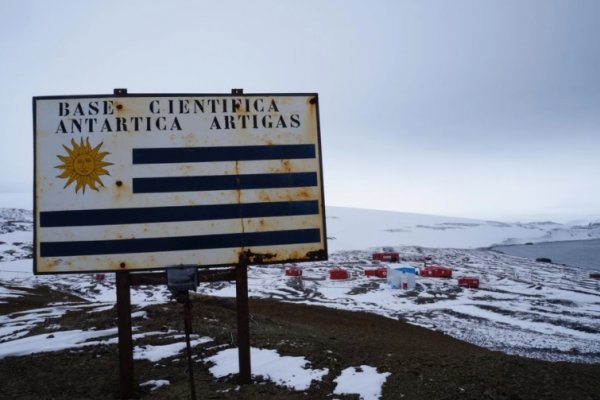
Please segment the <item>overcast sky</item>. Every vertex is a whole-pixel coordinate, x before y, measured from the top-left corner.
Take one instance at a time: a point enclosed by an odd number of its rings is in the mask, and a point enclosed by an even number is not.
[[[32,96],[50,95],[111,94],[114,88],[127,88],[130,93],[230,93],[232,88],[243,88],[246,93],[319,93],[326,204],[331,205],[502,220],[600,217],[600,0],[555,0],[305,1],[57,1],[1,0],[0,5],[0,110],[0,192],[32,192],[33,172]]]

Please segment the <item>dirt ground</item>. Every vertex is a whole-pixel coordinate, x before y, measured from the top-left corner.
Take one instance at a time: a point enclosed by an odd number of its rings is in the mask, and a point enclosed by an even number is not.
[[[194,366],[197,399],[359,399],[355,396],[332,395],[335,388],[334,380],[344,368],[363,365],[377,366],[378,372],[391,372],[382,390],[382,399],[578,399],[600,399],[600,365],[553,363],[502,354],[477,347],[436,332],[367,313],[339,311],[327,308],[285,303],[269,300],[250,300],[251,346],[278,350],[281,355],[302,356],[309,360],[312,368],[328,368],[329,372],[322,381],[313,383],[306,392],[293,391],[258,378],[252,384],[239,386],[237,375],[216,379],[208,371],[209,365],[197,362]],[[120,399],[117,344],[113,344],[0,359],[0,399]],[[234,346],[236,338],[236,314],[233,300],[196,298],[193,305],[193,333],[216,339],[208,346],[200,345],[194,349],[194,357],[200,359],[215,354],[215,345]],[[140,360],[134,360],[134,378],[136,383],[157,379],[167,379],[171,384],[152,391],[143,387],[136,389],[136,399],[191,399],[186,358],[179,356],[156,363]],[[174,329],[183,332],[183,306],[173,302],[145,307],[148,319],[136,319],[134,325],[139,326],[141,332]],[[49,321],[48,325],[60,324],[62,330],[91,328],[104,329],[116,326],[116,309],[96,313],[70,312],[58,320]],[[0,305],[0,315],[41,307],[48,303],[78,300],[69,296],[40,287],[29,295]],[[134,344],[160,344],[160,338],[149,336]],[[29,334],[45,333],[48,327],[42,326]]]

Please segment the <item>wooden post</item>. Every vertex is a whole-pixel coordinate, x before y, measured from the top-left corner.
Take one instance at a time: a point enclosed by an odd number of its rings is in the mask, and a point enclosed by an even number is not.
[[[248,287],[247,266],[246,261],[236,265],[236,291],[237,313],[238,345],[239,369],[239,384],[247,384],[251,383],[251,361],[250,357],[249,322]]]
[[[133,349],[131,308],[130,285],[130,274],[126,271],[120,271],[116,273],[116,289],[117,303],[118,325],[119,372],[121,395],[122,399],[129,399],[133,397],[133,384],[134,380],[133,369]]]
[[[122,399],[128,399],[133,397],[134,378],[133,369],[133,351],[132,328],[130,287],[131,283],[131,277],[129,271],[119,271],[115,273],[116,275],[116,295],[117,299],[118,331],[119,367],[119,372],[121,395]],[[112,90],[115,96],[127,96],[128,92],[126,88],[116,88]]]

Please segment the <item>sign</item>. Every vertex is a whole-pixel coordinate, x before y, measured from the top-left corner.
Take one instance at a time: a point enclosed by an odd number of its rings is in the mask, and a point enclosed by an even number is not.
[[[243,257],[250,265],[327,259],[318,105],[318,95],[314,94],[269,94],[193,95],[185,94],[33,97],[35,164],[35,193],[34,272],[38,274],[162,269],[166,266],[189,264],[201,266],[236,265]]]

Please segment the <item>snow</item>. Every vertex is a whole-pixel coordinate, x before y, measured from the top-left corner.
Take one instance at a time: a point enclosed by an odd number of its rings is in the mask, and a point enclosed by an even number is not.
[[[0,269],[2,280],[18,282],[21,285],[25,285],[30,288],[34,285],[35,278],[32,273],[33,269],[32,261],[28,259],[21,259],[23,260],[9,261],[0,263]]]
[[[512,223],[406,213],[338,207],[326,207],[326,221],[329,251],[334,252],[342,250],[358,250],[376,247],[411,245],[442,248],[474,248],[487,247],[498,244],[514,244],[530,242],[543,242],[596,239],[600,238],[600,226],[572,225],[546,222]]]
[[[9,298],[15,298],[20,297],[25,294],[26,294],[26,292],[21,290],[15,289],[11,289],[4,287],[0,287],[0,298],[6,299]],[[2,302],[1,300],[0,303]]]
[[[10,356],[21,356],[36,353],[56,351],[100,344],[102,342],[96,341],[87,341],[90,339],[109,336],[114,336],[117,332],[116,327],[104,330],[96,331],[70,330],[68,331],[60,331],[21,338],[14,340],[0,343],[0,358],[4,358]],[[110,343],[105,341],[103,343]]]
[[[145,386],[149,386],[152,388],[149,390],[153,391],[161,387],[170,385],[170,381],[166,380],[150,380],[140,384],[140,386],[144,387]]]
[[[282,386],[285,386],[300,391],[308,389],[313,380],[319,380],[324,376],[328,374],[328,369],[311,369],[307,360],[303,357],[281,356],[276,350],[262,349],[251,347],[251,370],[254,377],[261,376]],[[224,350],[209,358],[206,361],[216,364],[209,369],[211,374],[218,378],[233,374],[238,373],[239,369],[238,362],[238,348],[233,348]]]
[[[600,362],[600,290],[598,282],[592,280],[580,269],[563,265],[540,263],[479,248],[499,244],[600,238],[600,226],[596,223],[573,225],[546,222],[510,223],[333,207],[327,207],[327,231],[330,261],[301,264],[302,277],[285,277],[285,265],[249,268],[249,295],[305,304],[314,304],[340,309],[366,311],[440,331],[460,339],[495,350],[553,361]],[[0,316],[0,358],[65,349],[117,343],[116,330],[65,330],[54,321],[70,310],[82,310],[92,313],[113,308],[116,299],[113,274],[106,274],[105,280],[98,280],[94,273],[34,276],[32,272],[31,247],[33,238],[31,228],[32,214],[26,210],[0,210],[0,302],[11,302],[39,285],[78,296],[85,301],[56,303],[43,308]],[[418,260],[427,255],[453,270],[453,279],[416,277],[415,290],[391,289],[385,280],[364,276],[365,268],[384,265],[371,262],[371,252],[387,246],[398,252],[417,268],[423,265]],[[326,370],[312,369],[306,358],[280,355],[276,350],[251,348],[252,374],[301,392],[330,373]],[[349,366],[335,380],[335,395],[356,394],[363,399],[378,399],[389,372],[377,372],[378,366]],[[134,359],[158,362],[165,358],[182,356],[186,346],[180,331],[164,332],[136,332],[134,340],[151,335],[159,335],[165,344],[159,346],[135,345]],[[237,348],[222,349],[206,337],[193,337],[192,346],[210,346],[211,351],[221,350],[210,357],[195,360],[207,364],[215,378],[238,373]],[[143,286],[132,289],[133,318],[148,318],[142,306],[167,302],[171,296],[165,286]],[[235,297],[235,285],[229,281],[201,284],[197,292],[212,296]],[[458,288],[456,279],[459,275],[480,277],[480,289]],[[341,265],[351,273],[349,279],[337,281],[328,280],[328,270]],[[155,390],[170,383],[162,378],[142,383]],[[43,325],[48,332],[32,336],[27,335],[34,329]]]
[[[146,345],[134,347],[134,358],[139,360],[144,359],[152,362],[156,362],[164,358],[172,357],[182,351],[186,348],[186,342],[177,342],[158,346]],[[212,341],[213,339],[206,337],[190,340],[190,346],[192,347]]]
[[[95,305],[85,304],[83,305],[52,305],[48,307],[40,309],[29,310],[25,312],[17,312],[4,316],[0,316],[0,341],[4,342],[0,346],[4,344],[6,340],[11,340],[28,334],[30,330],[41,324],[53,318],[58,318],[71,310],[94,307]]]
[[[375,400],[380,398],[381,394],[381,388],[390,373],[378,373],[376,368],[362,364],[360,367],[351,367],[344,369],[339,377],[334,380],[336,387],[333,394],[358,394],[361,400]]]

